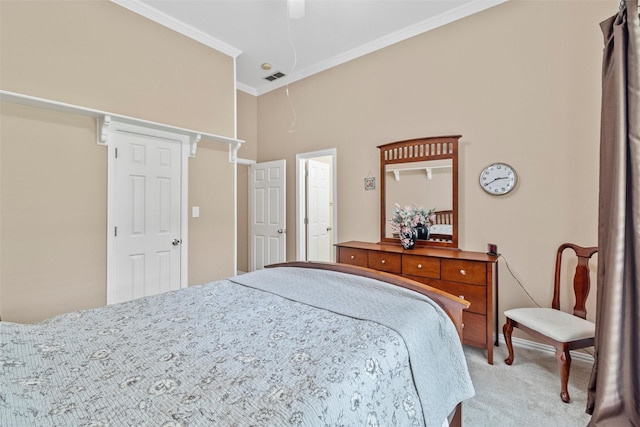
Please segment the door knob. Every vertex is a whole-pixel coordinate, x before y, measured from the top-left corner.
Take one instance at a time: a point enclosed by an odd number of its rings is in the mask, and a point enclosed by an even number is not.
[[[278,231],[276,231],[280,234],[282,234],[286,233],[286,229],[278,229]]]
[[[174,246],[178,246],[181,242],[182,241],[178,239],[174,239],[172,242],[173,247]]]

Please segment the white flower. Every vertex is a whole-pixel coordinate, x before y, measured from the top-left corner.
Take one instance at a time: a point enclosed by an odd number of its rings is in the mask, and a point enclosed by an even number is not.
[[[372,378],[376,378],[377,374],[377,364],[376,360],[372,358],[368,358],[365,362],[365,370],[370,377]]]
[[[90,355],[90,358],[95,359],[102,359],[107,358],[110,354],[111,353],[110,349],[106,348],[102,349],[101,349],[94,352]]]
[[[310,354],[304,351],[300,351],[293,354],[290,359],[292,362],[297,363],[306,362],[310,360],[311,358]]]
[[[121,383],[120,384],[120,388],[123,388],[134,385],[138,383],[142,380],[142,376],[134,376],[126,379]]]
[[[362,400],[362,396],[358,392],[354,392],[351,398],[351,410],[353,411],[357,410],[360,406]]]
[[[406,413],[412,418],[416,416],[415,404],[412,397],[408,394],[403,401],[403,407]]]
[[[379,425],[376,413],[372,412],[370,412],[367,416],[366,424],[364,424],[368,427],[378,427]]]
[[[419,207],[414,204],[401,209],[399,204],[396,203],[392,216],[388,221],[393,232],[402,232],[407,233],[410,229],[415,227],[420,224],[428,225],[435,220],[435,207],[427,211],[422,207]]]
[[[165,379],[158,380],[149,388],[148,392],[149,394],[158,396],[171,391],[181,383],[173,378],[167,378]]]

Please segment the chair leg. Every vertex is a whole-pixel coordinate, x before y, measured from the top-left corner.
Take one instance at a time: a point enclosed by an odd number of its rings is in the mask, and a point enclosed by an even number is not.
[[[570,369],[571,362],[571,358],[569,350],[566,344],[562,344],[556,348],[556,355],[558,363],[559,370],[561,383],[561,389],[560,396],[563,402],[568,403],[570,402],[570,397],[568,391],[568,381]]]
[[[512,365],[514,358],[514,353],[512,343],[513,322],[511,319],[507,318],[505,323],[503,327],[503,333],[508,351],[508,356],[505,360],[506,365]]]

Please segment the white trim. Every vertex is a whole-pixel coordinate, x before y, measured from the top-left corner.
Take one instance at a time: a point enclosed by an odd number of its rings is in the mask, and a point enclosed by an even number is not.
[[[326,60],[288,75],[286,79],[281,79],[266,83],[255,89],[257,96],[264,94],[310,76],[321,72],[352,60],[402,41],[453,22],[505,2],[509,0],[480,0],[465,3],[459,7],[400,30],[341,54],[337,55]]]
[[[229,146],[230,159],[233,163],[233,274],[237,276],[238,256],[238,191],[237,168],[237,154],[241,144],[236,143]],[[237,60],[234,56],[233,63],[234,87],[233,97],[234,103],[234,138],[237,138],[238,134],[238,106],[237,83]]]
[[[113,160],[115,157],[115,147],[109,144],[107,147],[107,228],[107,239],[106,245],[107,249],[106,256],[106,305],[110,304],[116,299],[115,290],[115,286],[108,285],[116,280],[115,262],[115,213],[113,208],[115,204],[115,182],[116,178],[115,169],[115,163]]]
[[[234,58],[238,58],[242,51],[199,30],[140,1],[136,0],[109,0],[118,5],[142,16],[177,32]]]
[[[121,122],[116,119],[111,122],[108,133],[129,132],[141,135],[171,140],[181,144],[181,219],[180,228],[181,250],[180,268],[181,272],[180,287],[184,288],[188,286],[188,223],[189,219],[188,212],[188,161],[191,149],[188,135]],[[116,175],[115,148],[112,143],[108,146],[107,209],[107,293],[106,297],[107,305],[113,303],[115,297],[113,293],[116,287],[108,285],[116,279],[115,264],[115,237],[114,233],[115,227],[115,210],[116,192],[115,183]]]
[[[234,188],[233,195],[233,205],[234,209],[233,216],[233,275],[237,275],[238,257],[238,191],[237,168],[237,161],[233,161],[233,182]]]
[[[311,152],[296,154],[296,260],[301,261],[306,261],[306,236],[304,224],[305,210],[305,174],[304,161],[308,159],[319,157],[331,156],[333,203],[332,216],[333,214],[333,242],[337,242],[337,152],[336,148],[333,148]],[[335,256],[335,252],[331,251],[331,259],[333,260]]]
[[[246,93],[254,96],[258,96],[258,91],[254,88],[246,84],[239,82],[236,81],[236,86],[237,90],[240,90]]]
[[[237,83],[235,88],[254,96],[258,96],[297,81],[383,48],[482,11],[503,3],[509,0],[478,0],[470,2],[466,2],[459,7],[395,32],[309,67],[297,71],[281,81],[267,82],[262,86],[255,88],[243,83]],[[234,58],[238,57],[243,51],[214,37],[156,9],[138,0],[109,0],[112,2],[131,11]]]
[[[246,165],[248,166],[257,162],[254,160],[242,158],[236,158],[236,163],[242,165]]]
[[[189,244],[189,232],[188,234],[189,214],[189,172],[188,168],[189,164],[189,157],[192,157],[189,144],[183,142],[181,145],[181,226],[181,245],[181,279],[180,287],[184,288],[188,287],[188,274],[189,256],[188,252]]]
[[[150,130],[156,130],[162,132],[167,132],[178,135],[185,135],[189,137],[191,157],[195,157],[196,146],[201,139],[208,140],[229,145],[229,153],[230,161],[236,155],[237,151],[244,141],[237,139],[199,131],[168,125],[160,123],[90,108],[18,93],[0,90],[0,101],[7,102],[66,113],[95,118],[97,121],[96,138],[98,145],[108,145],[108,134],[113,122],[135,126]]]
[[[513,346],[542,352],[555,356],[555,349],[553,346],[532,341],[516,337],[512,337],[512,342]],[[578,360],[593,363],[595,359],[590,354],[576,350],[571,350],[570,352],[572,360]],[[503,334],[498,334],[498,338],[500,343],[506,346],[506,343]]]

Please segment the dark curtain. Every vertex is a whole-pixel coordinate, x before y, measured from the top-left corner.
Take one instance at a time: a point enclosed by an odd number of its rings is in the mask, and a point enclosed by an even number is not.
[[[587,410],[592,416],[589,426],[640,426],[640,290],[638,285],[640,277],[640,34],[638,0],[623,0],[618,14],[601,23],[605,44],[603,60],[599,200],[598,266],[595,353],[595,361],[590,381]]]

